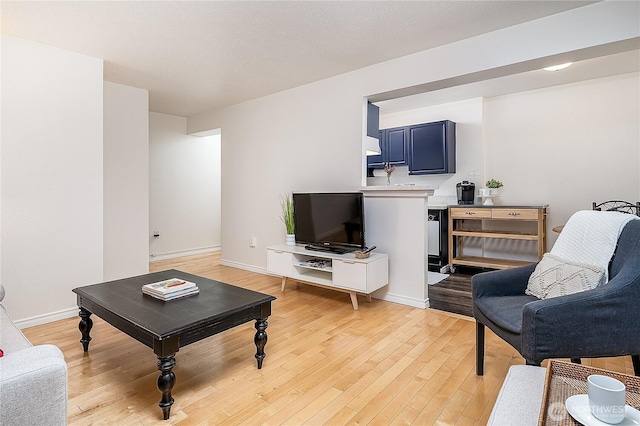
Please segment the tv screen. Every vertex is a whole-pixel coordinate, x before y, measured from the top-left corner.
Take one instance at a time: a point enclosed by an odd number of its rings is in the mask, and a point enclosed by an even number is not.
[[[349,247],[353,250],[365,247],[363,193],[293,193],[295,231],[296,243],[345,248]]]

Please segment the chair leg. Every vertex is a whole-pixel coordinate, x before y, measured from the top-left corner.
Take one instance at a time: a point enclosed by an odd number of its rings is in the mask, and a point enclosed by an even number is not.
[[[485,325],[476,320],[476,374],[479,376],[483,376],[484,364],[484,356],[485,334]]]
[[[571,358],[571,362],[577,364],[581,364],[581,359],[579,358]]]
[[[640,355],[632,355],[631,357],[635,376],[639,376],[640,378]]]

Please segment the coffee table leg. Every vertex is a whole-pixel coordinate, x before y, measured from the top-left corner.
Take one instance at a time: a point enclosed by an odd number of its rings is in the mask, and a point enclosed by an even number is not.
[[[264,348],[267,342],[267,334],[265,330],[268,326],[268,323],[266,319],[257,319],[255,325],[257,331],[255,335],[254,340],[257,350],[255,357],[257,360],[258,369],[261,369],[263,361],[266,356],[264,352]]]
[[[79,315],[81,319],[79,325],[79,329],[82,335],[80,342],[83,344],[84,352],[88,351],[89,342],[93,339],[90,336],[90,332],[94,323],[90,317],[93,314],[84,308],[80,308]]]
[[[170,354],[172,355],[162,357],[158,356],[158,361],[157,366],[161,373],[158,379],[157,384],[162,396],[159,405],[163,412],[164,420],[168,420],[170,416],[170,409],[174,402],[174,400],[171,395],[171,391],[175,383],[175,374],[172,370],[176,363],[175,358],[175,354]]]

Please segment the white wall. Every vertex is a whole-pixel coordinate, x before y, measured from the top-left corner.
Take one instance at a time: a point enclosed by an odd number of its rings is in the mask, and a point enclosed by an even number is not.
[[[280,218],[280,195],[291,192],[356,190],[361,180],[361,98],[346,95],[348,91],[336,92],[328,88],[332,96],[324,97],[315,91],[293,91],[230,107],[233,111],[222,130],[222,153],[224,160],[222,164],[222,262],[251,269],[253,265],[266,266],[266,246],[285,242],[285,230]],[[249,247],[249,240],[254,235],[257,239],[256,247]],[[358,127],[349,126],[356,122]]]
[[[279,195],[293,191],[315,191],[353,190],[361,185],[365,172],[362,159],[362,123],[363,99],[375,94],[517,64],[530,63],[565,52],[591,48],[639,36],[638,3],[601,2],[567,12],[393,60],[255,100],[189,117],[189,133],[220,127],[224,138],[222,176],[223,229],[222,234],[223,262],[240,267],[264,270],[266,263],[266,246],[283,242],[284,230],[280,222]],[[252,235],[258,236],[258,246],[250,249],[247,238]],[[491,174],[495,169],[484,169]]]
[[[149,154],[148,91],[104,81],[104,280],[108,281],[148,273],[148,263],[149,241],[148,237],[149,219]]]
[[[371,246],[376,245],[379,252],[388,254],[389,262],[389,284],[373,293],[373,297],[425,309],[429,306],[428,293],[427,249],[428,237],[426,216],[427,204],[427,195],[433,191],[402,191],[370,190],[365,192],[365,228],[367,244]]]
[[[499,202],[509,204],[549,204],[548,228],[564,224],[573,211],[591,208],[591,203],[617,199],[635,202],[640,200],[639,172],[640,116],[640,75],[634,73],[488,99],[485,103],[485,174],[505,182]],[[549,250],[558,234],[549,232]]]
[[[221,178],[220,170],[221,142],[220,134],[203,137],[186,135],[186,118],[170,115],[151,112],[149,116],[150,202],[150,215],[148,231],[149,251],[153,259],[158,259],[219,249],[221,240],[221,212],[220,208]],[[160,236],[155,239],[152,235],[155,230],[159,231]]]
[[[8,291],[3,304],[14,319],[28,323],[40,314],[60,312],[68,317],[68,310],[76,305],[72,288],[102,281],[103,273],[103,93],[102,60],[2,35],[1,41],[2,53],[2,125],[1,204],[2,208],[1,257],[2,283]]]

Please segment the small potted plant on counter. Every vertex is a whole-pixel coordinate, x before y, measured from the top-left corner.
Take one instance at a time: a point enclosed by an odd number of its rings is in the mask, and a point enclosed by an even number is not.
[[[498,195],[499,191],[499,188],[503,187],[503,183],[493,178],[492,178],[487,181],[486,182],[486,187],[490,189],[490,194],[493,195]]]
[[[384,171],[386,172],[387,178],[387,185],[391,185],[390,179],[391,175],[395,169],[395,165],[390,165],[390,163],[386,162],[384,164]]]
[[[294,211],[293,200],[291,194],[287,194],[280,197],[280,202],[282,211],[282,215],[281,219],[285,226],[286,232],[286,245],[295,245],[295,232]]]

